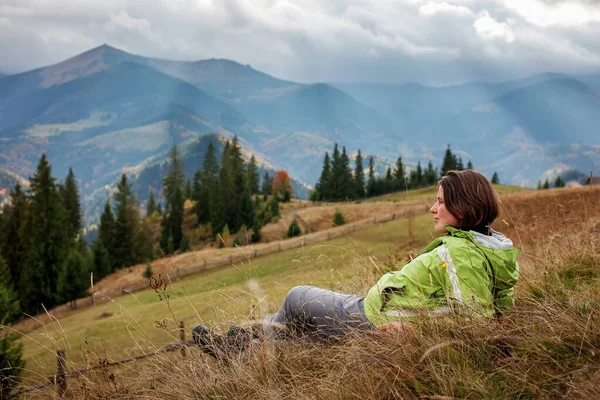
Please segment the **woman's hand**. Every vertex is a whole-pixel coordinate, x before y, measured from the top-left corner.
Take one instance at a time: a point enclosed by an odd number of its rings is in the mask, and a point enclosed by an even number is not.
[[[393,337],[397,339],[403,338],[408,334],[414,331],[414,325],[409,322],[399,320],[385,324],[377,326],[376,331],[383,335]]]

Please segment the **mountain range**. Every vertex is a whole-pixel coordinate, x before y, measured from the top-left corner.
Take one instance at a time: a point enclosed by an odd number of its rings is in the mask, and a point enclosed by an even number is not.
[[[57,177],[63,178],[71,166],[80,181],[89,217],[99,198],[105,198],[122,172],[129,172],[135,180],[146,176],[138,186],[141,201],[149,186],[160,184],[160,177],[148,178],[151,170],[157,175],[170,147],[178,145],[191,149],[204,134],[215,134],[227,139],[237,135],[247,155],[254,154],[266,170],[285,169],[296,179],[299,191],[303,196],[319,176],[325,151],[331,151],[335,142],[345,147],[352,156],[359,148],[363,154],[378,156],[380,171],[401,155],[409,168],[419,162],[439,165],[447,144],[465,161],[471,160],[476,168],[489,175],[497,170],[503,183],[533,186],[540,180],[568,170],[599,171],[600,75],[575,76],[548,73],[500,83],[476,82],[444,87],[429,87],[413,83],[398,85],[324,83],[306,84],[282,80],[233,61],[214,59],[191,62],[155,59],[135,55],[104,45],[54,65],[8,76],[0,76],[0,168],[21,179],[31,176],[41,153],[46,152]]]

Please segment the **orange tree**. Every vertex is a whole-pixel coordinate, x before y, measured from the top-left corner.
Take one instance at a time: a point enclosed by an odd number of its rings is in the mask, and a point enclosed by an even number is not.
[[[275,175],[272,182],[272,192],[277,200],[286,202],[290,200],[293,190],[290,177],[288,173],[283,170],[279,170]]]

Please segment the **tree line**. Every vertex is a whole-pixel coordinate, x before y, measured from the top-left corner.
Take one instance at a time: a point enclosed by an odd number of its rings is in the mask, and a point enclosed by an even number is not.
[[[322,171],[319,179],[310,195],[310,199],[314,201],[335,201],[350,200],[381,195],[401,190],[415,189],[433,185],[450,170],[474,169],[470,160],[465,167],[461,158],[452,153],[450,146],[447,147],[442,165],[439,169],[429,161],[427,167],[423,169],[420,160],[415,168],[407,172],[401,156],[398,157],[394,167],[388,165],[383,176],[375,176],[375,160],[373,156],[368,157],[368,169],[366,180],[363,164],[363,157],[359,149],[355,158],[355,167],[353,172],[350,163],[350,159],[344,146],[340,154],[337,142],[335,143],[331,158],[326,151]],[[499,183],[498,175],[494,172],[493,183]]]

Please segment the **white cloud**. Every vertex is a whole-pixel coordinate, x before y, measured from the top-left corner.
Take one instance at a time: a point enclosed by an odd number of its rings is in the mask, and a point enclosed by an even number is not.
[[[550,3],[538,0],[502,0],[505,6],[514,11],[532,24],[542,27],[554,26],[569,27],[575,27],[589,23],[596,23],[600,22],[600,9],[597,1],[587,2],[583,3],[579,1],[557,1]]]
[[[588,16],[575,16],[571,25],[557,24],[554,10],[565,10],[567,2],[523,0],[516,2],[505,0],[172,0],[116,0],[90,1],[54,0],[0,0],[0,18],[9,18],[10,24],[3,23],[0,35],[0,70],[16,71],[54,63],[104,43],[144,56],[183,60],[214,58],[228,58],[282,78],[301,81],[370,81],[393,82],[417,81],[424,83],[445,84],[477,79],[498,80],[544,71],[569,72],[592,72],[600,70],[600,26],[594,16],[600,8],[581,1],[573,3],[576,10],[589,10]]]
[[[514,41],[515,37],[510,27],[505,23],[499,23],[489,15],[488,11],[483,11],[478,17],[473,24],[478,36],[484,39],[502,39],[509,43]]]
[[[143,18],[134,18],[130,17],[128,13],[124,11],[118,11],[120,12],[111,15],[109,21],[105,24],[105,28],[109,30],[126,30],[132,32],[147,32],[151,30],[151,25],[149,21]]]
[[[419,14],[428,16],[433,15],[440,13],[446,13],[462,15],[469,16],[473,15],[472,11],[468,8],[463,6],[459,6],[447,3],[448,2],[437,3],[430,1],[428,3],[419,7]]]

